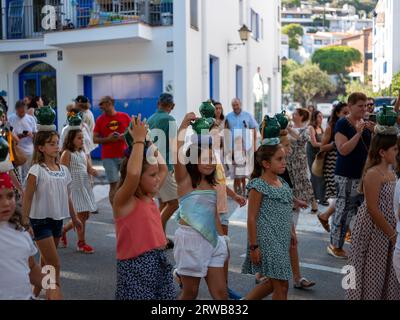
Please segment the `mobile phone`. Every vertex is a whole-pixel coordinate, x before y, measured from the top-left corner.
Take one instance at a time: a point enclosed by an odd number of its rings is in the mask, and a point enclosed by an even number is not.
[[[369,121],[376,123],[377,121],[377,115],[375,114],[370,114],[368,118],[368,122]]]

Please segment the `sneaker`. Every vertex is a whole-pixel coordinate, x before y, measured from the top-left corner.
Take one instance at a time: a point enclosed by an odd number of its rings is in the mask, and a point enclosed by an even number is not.
[[[173,275],[174,281],[178,284],[181,289],[182,289],[183,286],[180,275],[178,274],[176,269],[173,270]]]
[[[334,248],[333,246],[329,245],[327,248],[327,250],[328,254],[336,258],[343,259],[347,259],[348,257],[346,253],[343,249]]]
[[[91,254],[94,253],[94,249],[90,246],[85,243],[78,243],[77,247],[77,251],[81,253],[87,254]]]
[[[60,239],[60,242],[59,247],[62,248],[67,248],[68,243],[66,233],[67,232],[63,231],[62,236]]]
[[[228,296],[230,300],[241,300],[243,297],[228,287],[227,290],[228,292]]]

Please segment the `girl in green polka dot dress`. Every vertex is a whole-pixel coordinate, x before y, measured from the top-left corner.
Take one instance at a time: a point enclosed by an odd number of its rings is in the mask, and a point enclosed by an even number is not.
[[[262,145],[257,151],[255,157],[255,167],[250,182],[247,187],[249,194],[248,223],[248,249],[242,272],[246,274],[254,274],[258,272],[266,276],[268,280],[263,282],[247,295],[245,299],[259,299],[272,293],[272,300],[287,300],[288,282],[292,275],[289,250],[292,242],[293,246],[297,240],[292,225],[293,194],[288,184],[277,175],[284,173],[286,166],[286,154],[281,144],[275,145]]]

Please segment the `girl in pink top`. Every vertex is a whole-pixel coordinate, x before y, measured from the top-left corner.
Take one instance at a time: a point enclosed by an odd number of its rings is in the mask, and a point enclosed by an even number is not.
[[[146,144],[147,127],[146,123],[141,121],[141,114],[136,118],[132,116],[132,126],[128,130],[134,141],[132,148],[130,148],[129,157],[124,160],[121,167],[121,180],[113,202],[113,209],[116,227],[117,245],[117,281],[116,300],[167,300],[176,298],[172,274],[172,266],[168,261],[165,251],[165,247],[167,243],[161,221],[160,213],[153,199],[158,192],[167,175],[168,169],[160,154],[155,151],[155,158],[143,157],[150,154],[146,151]]]

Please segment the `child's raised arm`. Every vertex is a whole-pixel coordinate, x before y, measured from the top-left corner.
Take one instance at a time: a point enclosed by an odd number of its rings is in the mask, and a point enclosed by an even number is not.
[[[189,178],[189,175],[187,171],[186,167],[184,163],[181,163],[180,159],[184,159],[185,158],[185,154],[183,152],[183,148],[185,135],[186,131],[189,126],[191,122],[197,118],[195,114],[195,113],[192,112],[187,114],[182,122],[180,127],[178,130],[177,153],[177,159],[176,157],[177,162],[174,167],[175,167],[175,175],[176,181],[178,185],[181,183],[185,180]]]
[[[145,143],[145,139],[147,134],[147,128],[146,123],[141,121],[141,115],[139,114],[136,120],[136,118],[132,116],[132,128],[128,127],[129,132],[132,137],[134,142],[130,156],[127,165],[127,170],[125,179],[122,185],[118,190],[115,195],[113,203],[114,215],[115,219],[119,216],[118,213],[120,208],[124,206],[127,202],[134,194],[138,188],[141,176],[142,170]]]

